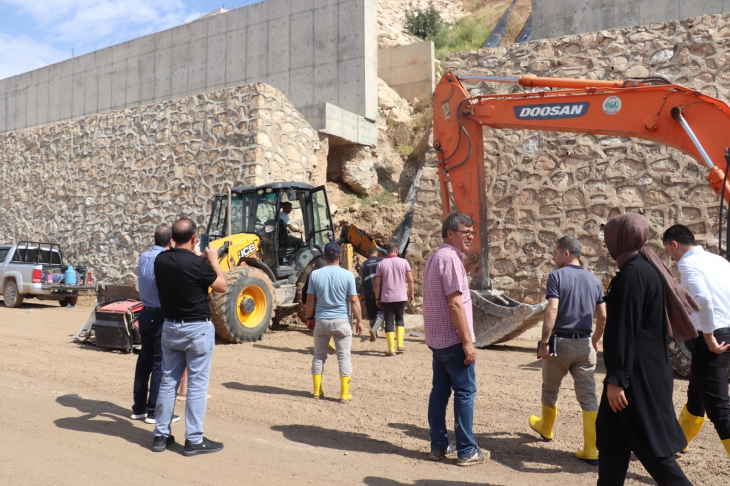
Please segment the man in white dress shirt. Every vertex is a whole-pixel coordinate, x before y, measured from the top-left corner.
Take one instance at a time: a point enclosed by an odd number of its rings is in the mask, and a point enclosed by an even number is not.
[[[671,258],[677,262],[682,284],[702,307],[701,311],[690,316],[699,334],[690,347],[693,354],[687,401],[678,417],[688,443],[700,432],[706,413],[714,425],[726,451],[730,456],[730,403],[726,370],[730,357],[730,262],[719,256],[705,251],[702,247],[697,245],[693,234],[685,225],[674,225],[664,232],[663,243]]]

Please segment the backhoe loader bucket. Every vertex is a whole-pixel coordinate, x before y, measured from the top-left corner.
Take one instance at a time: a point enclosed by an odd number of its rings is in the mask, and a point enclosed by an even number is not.
[[[498,291],[482,291],[471,290],[475,340],[475,346],[482,348],[490,345],[504,342],[514,339],[539,322],[543,316],[543,312],[547,306],[547,301],[532,305],[521,303],[510,298]]]

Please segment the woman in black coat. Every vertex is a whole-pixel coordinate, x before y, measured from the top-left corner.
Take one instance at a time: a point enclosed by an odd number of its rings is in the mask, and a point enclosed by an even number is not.
[[[694,331],[688,312],[698,306],[676,282],[654,252],[643,247],[649,235],[649,225],[639,214],[625,214],[610,220],[604,228],[605,243],[612,257],[617,261],[620,271],[612,280],[605,300],[607,307],[607,322],[603,339],[604,359],[607,372],[596,424],[599,459],[599,486],[623,485],[632,451],[659,485],[691,485],[673,456],[687,446],[684,434],[677,421],[672,400],[673,388],[673,373],[665,341],[670,322],[667,315],[669,309],[675,336],[681,339],[691,336]]]

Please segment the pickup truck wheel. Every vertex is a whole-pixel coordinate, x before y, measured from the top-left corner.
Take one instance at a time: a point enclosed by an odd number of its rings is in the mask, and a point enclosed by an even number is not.
[[[9,308],[16,308],[21,306],[23,302],[24,296],[18,293],[17,285],[14,281],[10,281],[6,283],[3,294],[4,305]]]
[[[76,306],[77,300],[78,302],[78,297],[76,296],[74,297],[67,297],[59,301],[59,305],[62,307],[66,307],[70,304],[72,306]]]

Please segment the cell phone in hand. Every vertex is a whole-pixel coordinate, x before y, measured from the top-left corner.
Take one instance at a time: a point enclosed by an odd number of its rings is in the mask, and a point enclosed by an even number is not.
[[[210,235],[206,233],[204,233],[200,235],[200,251],[204,253],[206,249],[209,245],[210,241]]]

